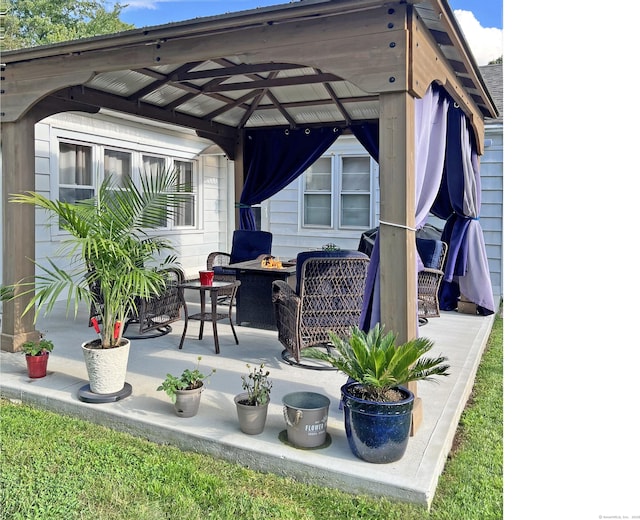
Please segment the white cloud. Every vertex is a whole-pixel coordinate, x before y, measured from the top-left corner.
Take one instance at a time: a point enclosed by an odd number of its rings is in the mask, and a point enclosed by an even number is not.
[[[464,10],[454,10],[455,17],[462,30],[476,61],[479,66],[485,65],[503,55],[502,44],[502,29],[482,27],[472,12]]]
[[[156,10],[158,1],[156,0],[130,0],[126,2],[126,8],[131,9],[145,9]]]

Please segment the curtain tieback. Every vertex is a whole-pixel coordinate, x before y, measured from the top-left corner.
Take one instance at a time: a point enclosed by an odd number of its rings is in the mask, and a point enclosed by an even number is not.
[[[382,224],[394,227],[396,227],[405,229],[416,232],[416,228],[415,228],[401,224],[393,223],[380,220],[379,223]]]

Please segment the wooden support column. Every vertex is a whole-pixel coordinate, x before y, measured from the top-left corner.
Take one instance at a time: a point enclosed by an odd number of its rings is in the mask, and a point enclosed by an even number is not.
[[[393,331],[397,336],[397,341],[402,343],[416,337],[417,328],[416,269],[415,224],[415,136],[414,99],[408,92],[380,94],[380,270],[381,292],[381,321],[387,331]],[[422,406],[415,383],[409,383],[409,389],[416,394],[411,432],[412,436],[422,421]]]
[[[244,156],[244,142],[245,134],[244,130],[239,130],[236,145],[234,164],[235,202],[235,224],[233,229],[238,229],[240,226],[240,214],[239,210],[240,198],[244,184],[245,175],[244,174],[245,165]]]
[[[1,136],[2,144],[2,242],[3,246],[2,281],[3,285],[11,285],[21,280],[33,280],[35,273],[35,266],[32,261],[35,257],[35,206],[8,202],[9,195],[26,191],[35,191],[35,168],[34,119],[27,116],[15,123],[3,123]],[[17,352],[25,341],[34,341],[39,339],[39,332],[35,329],[33,309],[21,317],[30,297],[26,295],[7,302],[3,302],[2,329],[0,348],[6,351]]]

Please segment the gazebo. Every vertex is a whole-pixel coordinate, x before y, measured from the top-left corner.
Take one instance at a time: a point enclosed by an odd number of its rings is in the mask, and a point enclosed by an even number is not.
[[[3,284],[35,276],[34,264],[24,259],[35,258],[35,208],[8,202],[9,194],[36,190],[34,124],[47,116],[68,111],[95,113],[104,108],[193,129],[219,146],[235,161],[236,227],[252,227],[247,185],[271,175],[251,162],[257,143],[271,132],[319,136],[330,144],[340,132],[352,131],[380,163],[379,319],[403,341],[416,336],[416,254],[414,236],[417,211],[416,167],[420,159],[416,145],[416,111],[428,112],[421,104],[428,92],[436,106],[443,97],[462,112],[474,154],[483,154],[484,118],[497,117],[497,111],[468,46],[446,0],[413,1],[351,0],[303,0],[286,4],[122,32],[117,34],[7,52],[2,57],[2,194]],[[20,316],[29,298],[21,297],[3,304],[1,349],[15,352],[24,341],[37,337],[32,315]],[[290,166],[292,175],[301,173],[322,144]],[[434,142],[426,147],[431,155]]]

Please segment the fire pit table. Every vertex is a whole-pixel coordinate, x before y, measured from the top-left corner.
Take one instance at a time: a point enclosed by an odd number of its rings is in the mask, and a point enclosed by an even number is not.
[[[296,278],[296,262],[281,262],[281,267],[264,267],[263,260],[259,259],[231,264],[225,268],[236,270],[236,279],[241,282],[236,295],[236,324],[242,326],[247,325],[256,328],[276,330],[275,317],[272,300],[272,281],[277,280],[285,280],[291,287],[295,288]]]

